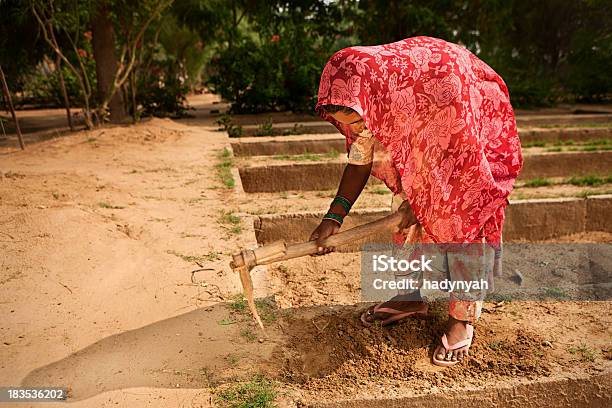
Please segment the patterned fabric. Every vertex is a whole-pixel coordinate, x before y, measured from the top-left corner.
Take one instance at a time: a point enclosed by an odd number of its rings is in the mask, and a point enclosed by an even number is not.
[[[348,163],[355,165],[366,165],[372,163],[374,160],[374,149],[376,140],[371,132],[367,129],[355,136],[355,139],[351,145],[348,155]]]
[[[480,318],[484,301],[464,301],[452,298],[449,301],[449,315],[457,320],[469,322],[473,324]]]
[[[346,125],[339,123],[319,108],[323,105],[332,104],[350,107],[362,116],[366,126],[384,147],[386,153],[374,161],[372,174],[383,181],[392,191],[408,200],[427,237],[434,242],[479,242],[484,238],[489,242],[500,242],[507,198],[523,164],[519,138],[507,88],[502,79],[487,65],[463,47],[430,37],[416,37],[385,45],[346,48],[333,55],[324,68],[320,82],[317,109],[323,118],[334,124],[347,139],[347,151],[357,139]]]
[[[496,244],[485,244],[476,246],[472,245],[464,250],[456,246],[451,251],[443,250],[440,246],[433,244],[425,235],[423,229],[418,223],[410,227],[408,232],[404,236],[406,241],[402,242],[404,248],[410,250],[414,258],[418,258],[423,250],[434,260],[432,267],[454,281],[462,280],[469,281],[478,281],[484,278],[488,284],[488,290],[473,291],[467,294],[454,292],[450,294],[449,305],[449,315],[458,320],[474,323],[479,319],[486,294],[494,291],[494,277],[498,268],[501,268],[501,254],[498,255]],[[398,273],[394,276],[398,281],[407,278],[421,282],[424,277],[422,272],[414,272],[410,273]],[[401,195],[393,195],[391,208],[395,212],[403,202]],[[398,290],[398,296],[410,296],[410,292],[406,290]]]

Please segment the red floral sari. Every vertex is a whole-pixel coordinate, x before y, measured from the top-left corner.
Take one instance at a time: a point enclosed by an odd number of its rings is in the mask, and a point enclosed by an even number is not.
[[[464,47],[431,37],[416,37],[389,44],[377,46],[359,46],[343,49],[332,56],[324,68],[320,81],[317,109],[323,118],[333,123],[346,138],[348,151],[354,138],[347,126],[339,123],[319,109],[321,105],[332,104],[350,107],[362,116],[367,127],[384,147],[384,157],[375,161],[372,174],[383,181],[394,193],[401,194],[408,200],[423,229],[432,241],[441,243],[452,242],[500,242],[507,200],[523,163],[520,142],[507,88],[501,77]]]

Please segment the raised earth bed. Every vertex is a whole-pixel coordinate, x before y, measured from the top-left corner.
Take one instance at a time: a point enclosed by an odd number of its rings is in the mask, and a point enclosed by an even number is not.
[[[245,193],[298,190],[307,191],[332,189],[338,186],[345,164],[345,159],[318,162],[277,164],[270,162],[265,162],[261,165],[240,168],[239,172]],[[612,151],[603,151],[599,152],[576,152],[542,153],[525,155],[524,165],[519,178],[525,180],[543,177],[561,177],[594,175],[599,176],[607,176],[612,174]],[[372,179],[372,184],[376,181]]]

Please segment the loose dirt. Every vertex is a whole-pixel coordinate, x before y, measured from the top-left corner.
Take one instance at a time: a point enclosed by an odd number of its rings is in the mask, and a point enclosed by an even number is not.
[[[552,380],[582,373],[610,372],[611,320],[612,302],[558,301],[518,301],[509,299],[485,303],[483,315],[476,327],[476,336],[468,363],[446,370],[431,366],[430,359],[446,324],[448,306],[444,300],[431,300],[430,305],[431,317],[424,319],[408,320],[392,327],[363,327],[358,316],[369,304],[360,303],[360,253],[335,253],[329,255],[289,261],[271,267],[272,284],[278,306],[292,310],[282,323],[283,329],[289,336],[286,346],[276,350],[275,358],[282,363],[281,380],[290,384],[305,406],[321,402],[384,398],[402,398],[464,390],[476,390],[546,378]],[[591,232],[563,237],[553,242],[612,242],[612,233]]]
[[[445,326],[447,305],[443,302],[436,302],[431,307],[431,315],[428,319],[408,320],[387,328],[373,327],[364,329],[357,316],[366,307],[319,307],[301,311],[283,324],[289,337],[285,347],[276,349],[275,357],[284,364],[279,378],[293,385],[294,392],[305,402],[355,400],[362,398],[391,398],[432,394],[460,390],[469,390],[542,378],[554,378],[582,372],[594,374],[610,370],[610,302],[514,302],[503,304],[486,303],[483,315],[476,327],[475,340],[470,351],[471,357],[468,362],[449,369],[443,369],[430,365],[431,355]]]

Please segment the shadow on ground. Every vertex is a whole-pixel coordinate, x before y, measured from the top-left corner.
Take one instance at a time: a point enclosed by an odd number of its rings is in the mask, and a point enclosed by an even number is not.
[[[21,382],[21,386],[40,386],[54,384],[69,387],[71,399],[76,400],[86,399],[105,391],[135,387],[179,388],[207,388],[226,381],[248,378],[256,371],[264,371],[275,345],[277,333],[273,327],[268,328],[266,340],[261,344],[257,340],[261,334],[244,313],[232,313],[225,303],[200,309],[139,328],[107,337],[79,351],[51,364],[33,370]]]

